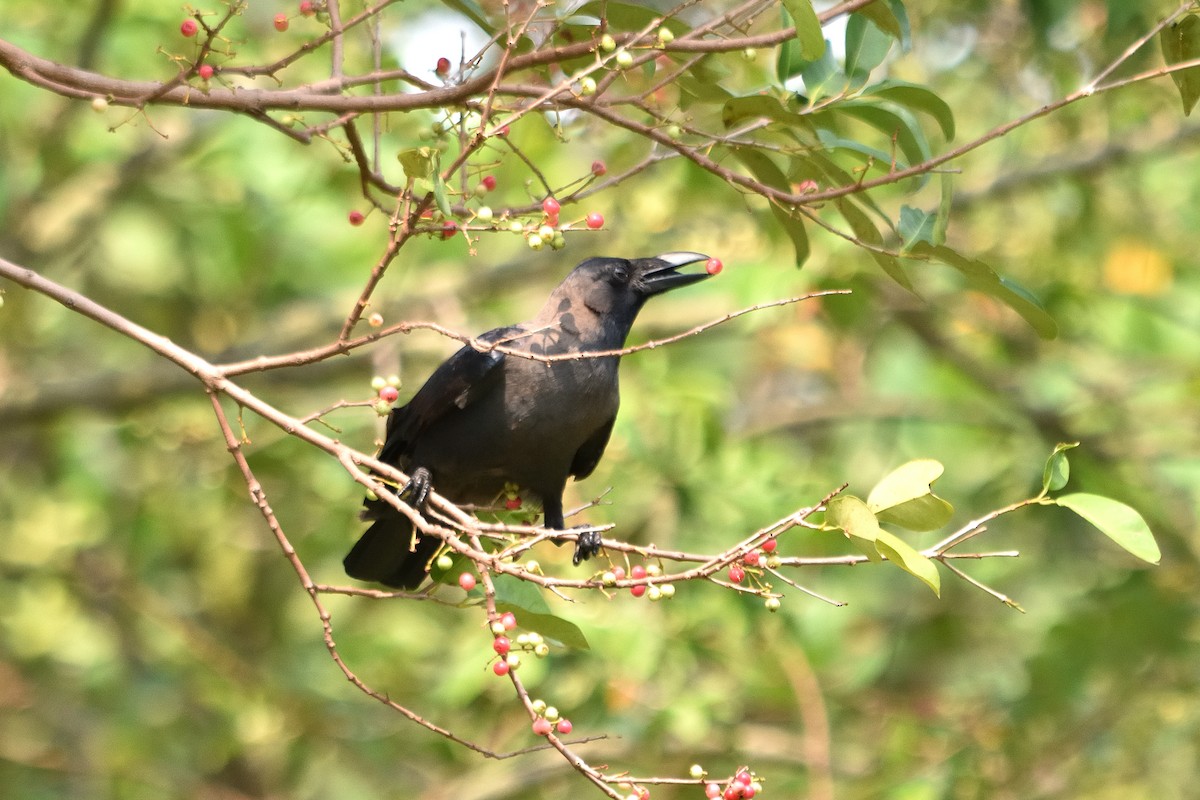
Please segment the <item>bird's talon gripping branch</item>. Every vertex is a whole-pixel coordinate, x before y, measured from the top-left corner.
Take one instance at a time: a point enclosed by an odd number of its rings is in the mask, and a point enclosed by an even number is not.
[[[592,530],[584,530],[579,533],[576,540],[576,546],[572,561],[575,566],[599,553],[602,547],[602,537],[600,532]]]
[[[428,469],[419,466],[413,472],[408,482],[401,493],[401,498],[415,509],[420,510],[425,506],[432,488],[432,476]]]

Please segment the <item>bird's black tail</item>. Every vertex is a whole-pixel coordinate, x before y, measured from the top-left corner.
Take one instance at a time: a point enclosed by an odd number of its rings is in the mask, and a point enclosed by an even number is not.
[[[343,560],[346,573],[357,580],[378,582],[393,588],[409,590],[416,589],[426,577],[428,564],[436,551],[439,542],[436,538],[417,536],[416,547],[412,549],[413,528],[410,520],[397,512],[385,513],[369,527]]]

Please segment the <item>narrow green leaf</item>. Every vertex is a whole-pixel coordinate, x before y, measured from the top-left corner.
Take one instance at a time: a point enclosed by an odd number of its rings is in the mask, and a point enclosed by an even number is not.
[[[877,484],[868,495],[867,504],[881,522],[894,524],[909,530],[919,531],[934,530],[945,525],[953,515],[953,506],[933,493],[930,485],[943,473],[944,467],[936,460],[922,459],[909,462],[892,471]]]
[[[776,65],[776,74],[780,87],[798,74],[806,62],[800,54],[800,46],[794,37],[782,42],[778,49]],[[785,7],[781,5],[780,9],[781,19],[781,26],[784,30],[793,26],[793,19]]]
[[[883,239],[877,228],[864,211],[857,207],[849,196],[835,199],[836,205],[849,224],[856,237],[866,244],[879,248],[883,248]],[[899,260],[891,254],[872,249],[867,251],[880,267],[894,280],[906,289],[913,292],[913,287]]]
[[[851,14],[848,21],[845,36],[845,50],[844,71],[850,80],[850,87],[855,90],[866,84],[871,72],[881,64],[889,51],[892,43],[891,39],[872,22],[865,17],[855,14]]]
[[[809,0],[782,0],[782,4],[790,16],[796,29],[795,41],[799,43],[799,54],[802,59],[812,61],[821,58],[826,50],[826,45],[818,16]]]
[[[447,194],[446,186],[439,173],[434,172],[433,176],[433,185],[435,202],[440,212],[448,219],[452,217],[453,213]]]
[[[1200,17],[1190,14],[1160,31],[1160,43],[1165,63],[1171,65],[1200,58]],[[1185,116],[1189,116],[1200,97],[1200,66],[1169,73],[1179,91]]]
[[[747,120],[752,120],[765,117],[794,127],[808,127],[808,121],[801,115],[788,111],[777,98],[764,95],[752,95],[741,97],[733,97],[726,101],[722,108],[722,121],[727,129]]]
[[[923,162],[932,156],[925,134],[912,116],[902,109],[890,110],[870,101],[848,100],[833,107],[837,112],[857,118],[884,134],[895,145],[889,158],[889,167],[892,162],[901,167]],[[918,179],[923,184],[928,178],[928,174],[923,174]],[[903,158],[896,157],[895,146],[903,153]]]
[[[898,80],[889,79],[867,88],[866,94],[884,99],[916,112],[924,113],[936,121],[947,141],[953,140],[956,130],[952,108],[939,96],[925,87]]]
[[[590,647],[583,633],[574,623],[554,615],[536,585],[509,575],[498,575],[493,579],[496,590],[496,602],[498,610],[512,612],[517,618],[519,625],[527,631],[536,631],[546,638],[575,649],[586,650]]]
[[[757,180],[769,186],[786,191],[790,191],[790,186],[785,175],[775,163],[766,155],[759,151],[747,148],[736,148],[732,151],[740,161],[753,173]],[[803,223],[799,217],[790,214],[773,201],[770,206],[772,212],[792,241],[796,256],[796,266],[801,267],[809,254],[808,238]]]
[[[855,543],[855,547],[873,562],[879,562],[883,560],[873,543],[882,531],[875,516],[861,499],[851,495],[841,495],[828,502],[825,519],[826,525],[842,530],[847,536],[861,541]]]
[[[898,566],[921,580],[936,594],[940,598],[940,574],[932,560],[920,553],[903,541],[889,532],[881,530],[875,541],[875,545],[879,553]]]
[[[883,0],[879,0],[855,11],[850,17],[861,15],[869,19],[882,31],[899,41],[903,41],[904,33],[899,20],[889,4]]]
[[[939,205],[932,234],[932,242],[936,245],[941,245],[945,243],[953,199],[953,174],[948,171],[944,171],[939,174],[941,191]]]
[[[1056,491],[1064,487],[1069,479],[1069,463],[1065,451],[1079,446],[1078,442],[1073,443],[1059,443],[1046,461],[1043,472],[1043,494],[1052,491]]]
[[[1161,552],[1146,522],[1136,510],[1125,504],[1107,497],[1084,493],[1075,493],[1056,498],[1055,502],[1062,507],[1070,509],[1097,528],[1124,549],[1139,558],[1153,564],[1158,564],[1161,558]]]
[[[982,261],[968,258],[943,245],[934,245],[924,242],[916,242],[909,252],[910,256],[926,260],[935,260],[955,268],[965,276],[969,287],[999,299],[1023,317],[1043,339],[1054,339],[1057,335],[1057,324],[1033,294],[1009,279],[1000,277],[993,269]]]

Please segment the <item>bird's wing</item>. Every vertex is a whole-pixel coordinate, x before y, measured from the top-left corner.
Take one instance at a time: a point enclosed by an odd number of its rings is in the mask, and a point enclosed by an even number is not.
[[[390,463],[398,463],[415,440],[426,430],[452,409],[464,409],[483,396],[496,384],[503,373],[504,354],[496,351],[481,352],[467,344],[451,356],[437,368],[406,405],[393,411],[389,417],[385,445],[379,456],[380,460]],[[509,326],[489,331],[475,338],[484,343],[499,343],[520,333],[524,330],[518,326]]]
[[[608,421],[597,429],[582,445],[574,456],[569,473],[578,480],[582,480],[590,475],[597,465],[607,445],[616,418],[614,414]]]

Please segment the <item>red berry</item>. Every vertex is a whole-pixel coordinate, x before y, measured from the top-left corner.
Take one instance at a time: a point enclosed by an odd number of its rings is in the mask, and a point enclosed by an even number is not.
[[[647,574],[646,569],[643,565],[638,564],[632,567],[630,573],[630,577],[634,579],[638,579],[646,577]]]
[[[565,735],[570,734],[573,729],[573,725],[569,720],[564,718],[559,720],[556,726],[558,733]]]
[[[743,558],[744,563],[749,566],[756,566],[760,563],[761,555],[759,551],[749,551]]]
[[[516,510],[521,508],[522,504],[522,499],[518,495],[505,500],[505,508],[509,510]]]
[[[592,212],[587,215],[586,220],[586,224],[589,229],[595,230],[604,226],[604,218],[599,212]]]
[[[710,800],[714,800],[721,795],[722,791],[719,785],[715,783],[708,783],[705,788],[706,797]]]
[[[488,191],[493,191],[496,187],[497,183],[496,178],[492,175],[486,175],[481,180],[481,185]]]
[[[201,64],[197,69],[198,76],[203,80],[208,80],[214,75],[214,68],[209,64]]]
[[[358,226],[364,222],[365,218],[364,214],[357,210],[351,210],[348,215],[348,219],[351,225]]]
[[[299,10],[302,15],[307,16],[311,16],[315,14],[315,8],[312,0],[303,0],[299,4]]]
[[[743,569],[735,564],[730,566],[728,573],[729,580],[734,583],[740,584],[745,579],[745,573]]]
[[[777,547],[777,539],[773,538],[767,540],[762,544],[761,549],[767,553],[771,553],[775,551]]]
[[[552,724],[543,717],[538,717],[532,724],[532,729],[535,734],[539,736],[546,736],[552,731]]]
[[[506,636],[497,636],[493,641],[493,650],[499,655],[505,655],[511,650],[511,642]]]
[[[458,583],[463,590],[468,592],[475,588],[476,584],[476,578],[471,573],[465,572],[459,576]]]
[[[709,258],[705,265],[706,272],[710,275],[715,275],[721,272],[723,268],[723,264],[721,260],[716,258]]]
[[[649,790],[644,787],[636,787],[635,793],[640,800],[649,800],[650,794]]]
[[[740,770],[735,774],[734,779],[742,783],[744,787],[749,787],[753,780],[751,774],[745,770]]]
[[[183,20],[180,26],[180,31],[183,36],[188,37],[195,36],[199,28],[197,21],[191,18],[188,18]]]
[[[451,238],[456,234],[458,227],[456,222],[449,220],[443,222],[441,237],[444,240]]]
[[[437,60],[436,69],[436,73],[441,76],[445,76],[449,74],[451,67],[451,63],[449,59],[445,57],[441,57]]]
[[[287,15],[283,13],[279,13],[274,18],[274,26],[277,31],[282,32],[286,31],[289,25],[289,21]]]
[[[607,171],[607,168],[605,162],[601,160],[595,160],[591,166],[591,171],[594,176],[599,177],[605,175]]]
[[[741,782],[734,779],[726,789],[724,793],[725,800],[738,800],[743,797],[746,786]]]
[[[498,676],[506,676],[510,670],[509,664],[505,660],[501,659],[494,663],[492,668],[494,673]]]
[[[647,587],[645,584],[641,584],[630,587],[631,594],[635,597],[642,597],[646,593]]]
[[[746,786],[742,794],[743,800],[751,800],[754,796],[755,798],[756,792],[752,785],[746,785]]]
[[[543,212],[549,217],[557,217],[561,209],[559,202],[554,197],[547,197],[542,204]]]
[[[500,619],[505,630],[512,630],[516,627],[517,623],[515,616],[512,612],[505,612]]]
[[[616,580],[620,580],[625,579],[626,573],[623,567],[617,566],[612,569],[612,571]]]
[[[379,398],[388,403],[394,403],[398,397],[398,391],[396,387],[388,385],[379,390]]]

